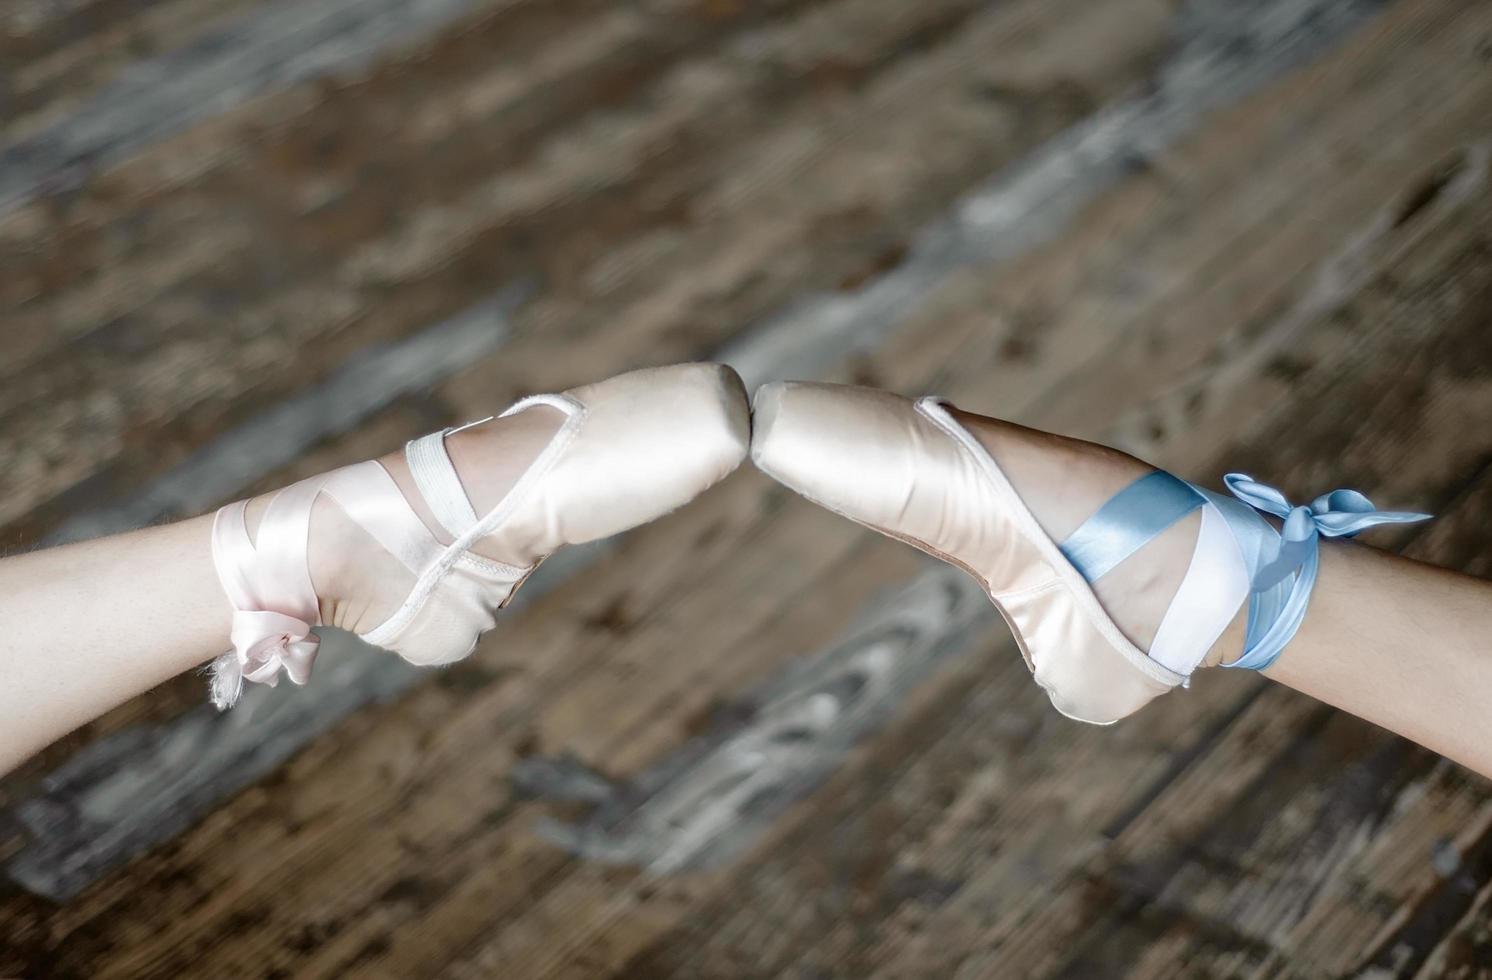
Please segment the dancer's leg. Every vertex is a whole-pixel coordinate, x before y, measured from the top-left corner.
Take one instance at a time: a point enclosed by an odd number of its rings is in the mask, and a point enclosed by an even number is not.
[[[0,758],[0,773],[8,770],[50,742],[128,698],[227,650],[231,613],[214,570],[209,546],[210,516],[0,560]]]
[[[1320,571],[1307,616],[1295,638],[1263,675],[1403,735],[1488,776],[1492,772],[1492,694],[1492,583],[1348,541],[1322,541]],[[1153,467],[1107,447],[1025,428],[971,413],[957,412],[957,417],[982,441],[1023,491],[1034,512],[1054,538],[1063,538],[1110,495]],[[1128,635],[1146,649],[1187,565],[1195,532],[1182,524],[1141,554],[1131,574],[1112,575],[1095,583],[1095,592]],[[1236,659],[1243,647],[1244,609],[1205,660],[1209,666]]]
[[[228,648],[232,611],[215,570],[210,543],[213,514],[175,523],[0,559],[0,772],[4,772],[62,735],[171,677],[201,665]],[[330,503],[318,502],[312,521],[311,569],[325,624],[362,633],[387,617],[408,591],[408,573]],[[555,412],[542,407],[450,437],[448,449],[459,470],[466,475],[474,504],[490,507],[508,490],[556,429]],[[413,487],[403,453],[392,453],[379,460],[402,488]],[[250,502],[247,525],[255,530],[271,494]],[[408,495],[424,519],[433,525],[418,494]]]
[[[0,762],[0,773],[90,719],[227,650],[233,608],[225,597],[211,554],[212,514],[185,521],[0,559]],[[409,591],[409,574],[332,504],[319,500],[314,513],[310,567],[325,624],[362,633],[386,619]],[[503,496],[554,433],[557,413],[542,407],[452,436],[447,445],[476,505],[490,507]],[[378,459],[430,526],[434,524],[413,486],[402,451]],[[255,532],[273,493],[249,502],[248,527]]]
[[[1264,675],[1400,734],[1492,778],[1492,606],[1492,583],[1350,542],[1329,542],[1322,546],[1322,567],[1310,609],[1297,636]]]
[[[1322,566],[1307,617],[1285,651],[1264,675],[1412,739],[1484,774],[1492,775],[1492,713],[1480,708],[1492,702],[1492,583],[1348,541],[1323,541],[1321,547]],[[1064,536],[1101,502],[1151,466],[1106,447],[1028,429],[962,411],[957,416],[992,451],[1019,486],[1052,488],[1045,494],[1027,493],[1034,511],[1054,536]],[[1112,576],[1095,583],[1095,591],[1132,639],[1147,647],[1185,568],[1192,537],[1181,527],[1169,542],[1162,538],[1137,574]],[[1245,614],[1242,610],[1208,656],[1208,665],[1234,660],[1242,649]]]
[[[728,367],[699,364],[645,370],[515,406],[517,412],[395,453],[309,482],[224,510],[215,529],[214,515],[0,560],[0,773],[8,770],[40,748],[132,696],[236,646],[228,677],[253,681],[308,674],[316,647],[308,629],[319,623],[350,630],[418,664],[444,664],[464,657],[537,562],[564,545],[596,540],[654,519],[680,506],[732,471],[746,453],[750,420],[741,381]]]
[[[1035,672],[1059,707],[1082,720],[1113,721],[1181,680],[1134,661],[1146,659],[1194,558],[1202,517],[1195,509],[1090,582],[1091,592],[1122,639],[1103,642],[1089,629],[1082,602],[1064,602],[1052,569],[1069,564],[1055,550],[1118,493],[1155,469],[1122,452],[951,408],[941,426],[935,412],[888,394],[838,386],[770,385],[758,395],[753,457],[770,475],[840,513],[914,543],[981,576],[1011,619]],[[1492,712],[1492,584],[1350,542],[1321,541],[1321,568],[1303,624],[1265,675],[1419,742],[1483,774],[1492,776]],[[1235,661],[1244,652],[1247,606],[1220,608],[1220,636],[1198,649],[1191,663],[1205,668]],[[987,453],[1020,498],[1013,504],[958,436],[962,431]],[[1016,513],[1023,505],[1051,545],[1047,551],[1029,545]],[[1125,538],[1122,519],[1110,530],[1112,539]],[[1131,656],[1116,652],[1132,643]]]

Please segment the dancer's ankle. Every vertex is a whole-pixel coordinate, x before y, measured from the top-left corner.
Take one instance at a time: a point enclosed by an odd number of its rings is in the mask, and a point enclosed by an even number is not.
[[[359,633],[374,629],[398,608],[412,585],[411,573],[330,499],[321,498],[313,505],[308,553],[311,576],[324,624]],[[446,441],[448,452],[478,513],[486,513],[503,498],[552,438],[563,421],[562,413],[541,404],[505,419],[496,419],[453,434]],[[445,544],[451,539],[430,512],[423,498],[415,489],[403,448],[379,458],[427,528]],[[481,540],[471,549],[487,558],[524,567],[544,556],[505,553],[500,542]],[[249,500],[244,521],[254,542],[274,491]]]
[[[1042,527],[1054,541],[1062,541],[1117,492],[1156,469],[1148,463],[1110,447],[1032,429],[980,415],[954,410],[954,417],[969,430],[994,457]],[[1199,517],[1183,518],[1113,572],[1093,584],[1094,593],[1121,631],[1140,649],[1148,649],[1192,558]],[[1201,666],[1213,666],[1236,659],[1242,651],[1246,611],[1244,607],[1209,652]]]

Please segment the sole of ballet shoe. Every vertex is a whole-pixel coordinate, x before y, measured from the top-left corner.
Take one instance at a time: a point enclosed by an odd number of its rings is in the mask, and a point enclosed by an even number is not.
[[[763,386],[754,399],[753,461],[765,474],[832,512],[957,566],[978,580],[1010,628],[1029,668],[1058,711],[1074,720],[1103,725],[1116,722],[1186,679],[1152,660],[1125,637],[1103,609],[1089,585],[1040,526],[995,460],[937,399],[910,400],[891,393],[858,387],[783,381]]]

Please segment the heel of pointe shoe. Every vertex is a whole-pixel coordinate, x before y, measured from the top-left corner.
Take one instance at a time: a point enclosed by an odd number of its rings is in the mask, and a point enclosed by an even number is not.
[[[1070,583],[1057,580],[1044,587],[996,597],[996,604],[1010,624],[1035,679],[1058,712],[1071,719],[1097,725],[1110,725],[1138,710],[1154,698],[1174,688],[1182,680],[1142,657],[1122,636],[1109,635],[1090,609],[1086,611]]]

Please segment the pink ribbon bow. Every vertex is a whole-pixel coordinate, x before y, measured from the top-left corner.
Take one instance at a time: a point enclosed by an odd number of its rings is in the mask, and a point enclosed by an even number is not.
[[[295,685],[304,685],[310,677],[320,640],[312,631],[311,625],[294,617],[270,611],[236,610],[233,616],[230,638],[234,649],[218,658],[213,664],[212,700],[220,708],[226,708],[238,700],[245,680],[276,687],[281,669]]]

